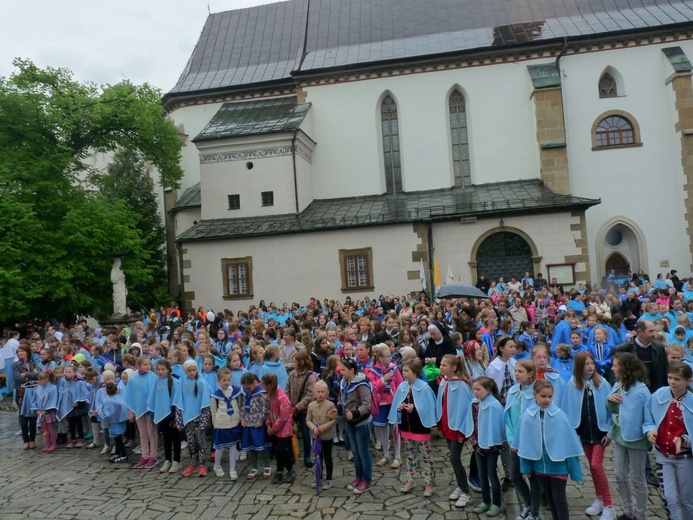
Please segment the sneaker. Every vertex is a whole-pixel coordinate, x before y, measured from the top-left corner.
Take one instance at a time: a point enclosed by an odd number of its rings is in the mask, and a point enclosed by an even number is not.
[[[198,477],[204,477],[206,476],[208,471],[206,466],[204,465],[200,465],[198,472]]]
[[[472,496],[469,494],[463,493],[462,492],[455,503],[455,507],[462,508],[462,507],[466,507],[472,500]]]
[[[100,453],[103,455],[109,454],[111,451],[111,447],[105,445],[102,449]]]
[[[295,471],[291,470],[287,472],[282,481],[282,483],[286,484],[290,484],[294,482],[296,476]]]
[[[307,469],[309,469],[313,468],[314,464],[314,462],[309,458],[305,458],[304,460],[304,464]]]
[[[490,509],[489,505],[482,502],[473,508],[472,513],[477,514],[477,515],[485,513]]]
[[[137,447],[133,449],[133,453],[141,455],[141,446],[137,446]]]
[[[390,460],[389,457],[384,457],[375,464],[379,467],[385,466],[389,461]]]
[[[473,491],[481,493],[482,491],[480,484],[480,481],[478,477],[469,477],[468,480],[468,484],[469,486]]]
[[[84,440],[92,440],[93,438],[93,434],[90,432],[84,436]]]
[[[76,446],[76,441],[72,440],[68,442],[66,446],[67,449],[74,449]]]
[[[173,474],[178,472],[181,470],[182,464],[179,462],[173,461],[169,470],[169,474]]]
[[[247,452],[241,451],[239,459],[240,461],[244,461],[247,460]]]
[[[82,439],[78,439],[75,443],[74,447],[77,448],[83,448],[85,445],[85,441]]]
[[[517,516],[515,520],[527,520],[531,518],[532,518],[531,512],[531,508],[528,506],[523,506],[521,512],[519,516]]]
[[[190,476],[198,472],[198,468],[196,466],[190,465],[189,465],[182,471],[181,475],[185,477]]]
[[[115,460],[119,457],[115,455],[109,458],[109,459],[111,463],[113,463],[117,461]]]
[[[500,515],[504,512],[504,508],[501,504],[501,506],[492,505],[487,512],[486,515],[490,517],[495,517]]]
[[[229,476],[230,480],[234,481],[238,480],[238,473],[235,471],[231,471],[229,474]]]
[[[272,484],[278,485],[282,483],[283,479],[283,472],[276,472],[272,481]]]
[[[312,489],[316,489],[317,488],[317,484],[315,481],[311,483],[310,486]]]
[[[114,464],[115,463],[123,463],[128,462],[128,460],[127,456],[116,456],[114,461],[113,459]]]
[[[185,441],[181,441],[181,448],[182,450],[187,449],[188,445],[189,444]]]
[[[400,467],[401,465],[401,460],[397,458],[395,458],[390,466],[391,469],[396,469]]]
[[[115,455],[116,451],[116,447],[114,446],[113,446],[110,451],[111,456],[112,455]]]
[[[159,473],[164,473],[168,472],[171,468],[171,461],[166,460],[161,467],[159,471]]]
[[[149,458],[146,463],[144,467],[147,469],[150,469],[154,467],[158,464],[158,462],[156,458]]]
[[[131,440],[129,440],[123,445],[127,448],[131,448],[134,444],[135,443]]]
[[[586,507],[585,514],[586,514],[590,516],[594,516],[599,515],[601,514],[604,508],[604,504],[603,504],[602,500],[596,498],[592,505],[587,508]]]
[[[269,479],[271,476],[271,468],[269,467],[265,467],[263,471],[263,478],[265,479]]]
[[[462,495],[462,489],[458,487],[453,490],[453,491],[449,496],[449,500],[455,501],[456,500]]]
[[[353,491],[354,488],[360,483],[360,479],[356,478],[346,486],[349,491]]]
[[[604,507],[604,508],[601,515],[600,520],[615,520],[616,518],[616,514],[614,508],[611,506],[607,507]]]
[[[513,488],[513,486],[512,481],[508,478],[506,477],[501,480],[501,492],[505,492]]]
[[[216,476],[220,478],[225,476],[223,469],[220,467],[216,467],[216,465],[213,469]]]
[[[93,449],[97,447],[97,445],[96,444],[92,442],[85,446],[86,449]]]
[[[139,462],[135,465],[135,468],[140,469],[145,467],[149,460],[150,459],[141,458]]]
[[[367,481],[361,480],[357,486],[352,491],[356,494],[362,494],[370,490],[371,486]]]
[[[328,490],[332,488],[333,486],[333,480],[326,480],[323,482],[323,486],[322,489],[324,490]]]
[[[258,470],[256,469],[252,469],[247,475],[247,480],[254,480],[258,473]]]

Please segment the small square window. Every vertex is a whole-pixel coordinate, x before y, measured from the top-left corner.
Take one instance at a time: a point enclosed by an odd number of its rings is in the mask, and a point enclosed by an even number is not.
[[[371,290],[374,288],[373,277],[373,260],[371,247],[357,250],[339,250],[340,267],[342,282],[342,292],[365,290]]]
[[[262,207],[263,206],[273,206],[274,204],[274,200],[273,191],[269,191],[265,192],[261,192]]]
[[[234,194],[232,195],[228,195],[228,209],[231,210],[235,210],[240,209],[240,195],[238,194]]]

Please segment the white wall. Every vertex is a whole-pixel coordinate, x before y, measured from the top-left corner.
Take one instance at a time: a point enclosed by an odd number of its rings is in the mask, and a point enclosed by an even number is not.
[[[183,272],[190,277],[190,282],[185,285],[185,291],[195,291],[194,307],[201,305],[213,308],[228,308],[235,311],[239,309],[247,310],[248,306],[261,300],[282,302],[307,301],[310,297],[343,299],[349,294],[354,298],[384,294],[404,293],[421,288],[419,280],[407,280],[407,271],[419,269],[419,263],[412,262],[412,253],[420,242],[411,225],[362,228],[358,229],[241,239],[229,241],[187,242],[182,245],[188,252],[183,258],[191,261],[192,268]],[[356,249],[372,247],[375,290],[364,292],[354,291],[342,294],[339,255],[339,249]],[[234,258],[252,256],[254,296],[252,300],[224,300],[221,258]]]
[[[564,57],[561,61],[564,86],[563,90],[572,191],[575,195],[602,199],[602,204],[592,208],[586,213],[592,278],[597,281],[604,273],[604,265],[598,265],[595,257],[597,234],[604,224],[617,216],[623,216],[637,223],[647,238],[647,263],[650,274],[660,271],[659,261],[668,260],[672,268],[686,269],[690,262],[684,217],[683,177],[680,156],[680,135],[675,132],[674,126],[677,119],[671,85],[664,82],[674,72],[660,48],[681,45],[693,60],[693,44],[686,42],[671,42],[666,44],[619,49]],[[592,151],[591,128],[600,115],[608,110],[622,110],[634,116],[640,126],[643,147]],[[623,78],[626,96],[599,100],[597,82],[607,65],[616,68]]]
[[[197,222],[201,221],[201,210],[198,208],[193,208],[189,209],[176,211],[174,215],[175,236],[177,237],[190,228]]]
[[[406,191],[427,190],[452,186],[453,179],[449,131],[448,94],[456,83],[463,88],[467,107],[467,121],[471,136],[470,143],[472,182],[476,184],[539,177],[536,138],[533,129],[534,111],[530,98],[531,86],[525,64],[510,63],[331,84],[307,87],[308,101],[312,103],[313,136],[319,144],[314,153],[315,197],[354,196],[384,192],[381,139],[380,104],[386,91],[390,91],[398,103],[404,186]]]

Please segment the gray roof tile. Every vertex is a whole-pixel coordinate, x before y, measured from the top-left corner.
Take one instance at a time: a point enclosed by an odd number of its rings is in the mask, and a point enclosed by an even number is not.
[[[456,188],[387,195],[315,200],[299,215],[290,214],[261,217],[203,220],[176,239],[180,242],[228,239],[242,237],[283,234],[413,222],[428,220],[440,221],[473,216],[481,217],[563,211],[580,208],[584,209],[600,203],[600,199],[592,199],[557,194],[548,189],[539,179],[532,179],[481,185],[464,188]]]

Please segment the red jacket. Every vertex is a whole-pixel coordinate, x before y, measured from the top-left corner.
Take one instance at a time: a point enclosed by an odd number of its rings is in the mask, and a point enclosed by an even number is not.
[[[291,437],[293,433],[293,421],[292,406],[286,393],[280,388],[278,388],[275,397],[270,400],[270,412],[266,423],[267,427],[275,430],[274,435],[281,438]]]

